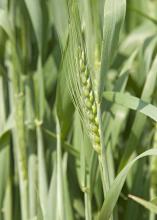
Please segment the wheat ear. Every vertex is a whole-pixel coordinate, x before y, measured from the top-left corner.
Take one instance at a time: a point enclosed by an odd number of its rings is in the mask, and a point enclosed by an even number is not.
[[[96,95],[92,81],[92,79],[88,65],[85,58],[85,54],[84,51],[81,51],[79,55],[79,59],[80,79],[80,86],[82,103],[81,105],[83,109],[83,117],[86,118],[86,123],[88,131],[93,147],[96,152],[100,154],[101,150],[100,139],[100,130],[98,116],[98,106],[97,102]]]
[[[85,54],[85,50],[83,46],[78,48],[76,53],[75,54],[75,59],[74,68],[71,69],[71,71],[69,70],[68,78],[69,90],[74,104],[80,115],[82,121],[85,126],[86,129],[91,141],[93,147],[95,151],[99,154],[101,153],[100,129],[99,123],[98,110],[98,104],[96,96],[96,92],[95,92],[91,73],[88,66],[87,60]],[[69,66],[71,65],[69,61]]]

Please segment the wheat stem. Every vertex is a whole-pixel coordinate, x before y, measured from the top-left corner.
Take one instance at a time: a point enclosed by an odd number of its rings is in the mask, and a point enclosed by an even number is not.
[[[151,176],[150,183],[151,181],[150,192],[150,199],[152,200],[156,198],[157,196],[157,181],[156,177],[157,173],[157,159],[156,157],[152,157],[150,161]],[[156,148],[157,148],[157,123],[155,127],[155,132],[153,142],[153,147]],[[155,215],[154,213],[150,213],[150,215],[149,219],[151,220],[155,220]]]

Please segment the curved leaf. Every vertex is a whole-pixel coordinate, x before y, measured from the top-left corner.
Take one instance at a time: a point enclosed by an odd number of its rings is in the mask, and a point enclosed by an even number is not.
[[[145,152],[136,157],[136,158],[128,163],[125,167],[118,175],[111,186],[110,190],[109,190],[106,198],[103,205],[101,210],[99,214],[98,220],[109,220],[110,217],[112,213],[117,201],[123,186],[126,179],[127,175],[129,171],[132,167],[136,161],[146,156],[157,156],[157,150],[149,150]]]
[[[126,93],[114,92],[105,92],[104,91],[103,96],[106,100],[123,106],[130,109],[135,110],[140,112],[157,122],[157,107],[142,100],[136,97]]]
[[[150,211],[156,214],[157,214],[157,207],[154,203],[150,202],[138,197],[131,195],[129,195],[129,199],[130,198],[138,203],[143,206]]]

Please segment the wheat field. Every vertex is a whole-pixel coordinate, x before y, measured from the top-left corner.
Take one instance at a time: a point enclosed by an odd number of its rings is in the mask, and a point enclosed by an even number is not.
[[[156,220],[157,210],[157,0],[0,0],[0,220]]]

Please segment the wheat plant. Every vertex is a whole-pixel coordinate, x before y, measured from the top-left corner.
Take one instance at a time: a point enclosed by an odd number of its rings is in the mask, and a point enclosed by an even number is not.
[[[0,0],[0,220],[140,220],[155,220],[157,213],[157,95],[157,2],[149,0],[11,0]]]

